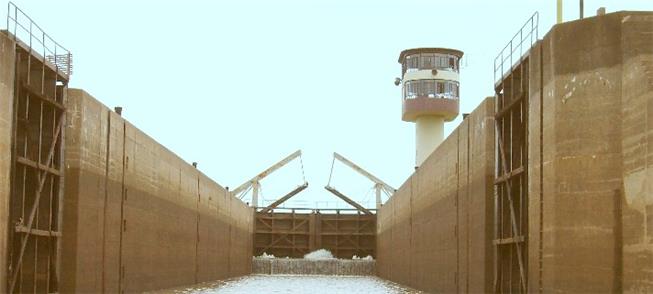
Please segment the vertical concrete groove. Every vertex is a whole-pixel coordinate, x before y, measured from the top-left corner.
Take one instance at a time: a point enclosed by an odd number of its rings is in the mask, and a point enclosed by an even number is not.
[[[105,293],[105,285],[106,273],[105,269],[106,263],[106,242],[107,220],[107,212],[109,177],[110,146],[111,122],[111,113],[110,109],[107,113],[107,124],[106,147],[105,170],[104,192],[103,213],[103,219],[102,244],[102,259],[101,268],[102,266],[101,274],[102,272],[101,281],[101,293]]]
[[[229,205],[228,203],[229,221],[230,219],[229,226],[229,230],[228,247],[227,262],[228,274],[231,278],[232,269],[231,260],[231,251],[233,239],[232,234],[232,228],[233,224],[231,222],[232,218],[231,199],[230,195],[228,191],[225,191],[225,195],[226,195],[225,199],[228,200]],[[224,202],[227,203],[227,201]]]
[[[649,166],[649,135],[648,133],[651,129],[649,123],[650,122],[649,117],[649,109],[650,108],[646,107],[644,113],[644,117],[646,137],[646,143],[644,149],[644,174],[646,175],[650,174],[648,170]],[[652,230],[648,228],[649,223],[653,223],[648,219],[653,219],[653,215],[649,212],[646,216],[647,221],[644,224],[645,235],[649,230]],[[653,92],[653,75],[648,75],[649,86],[649,90]],[[645,188],[645,193],[650,196],[653,191],[648,191],[650,186],[646,185]],[[653,40],[653,33],[650,38]],[[653,236],[649,236],[649,238],[653,238]]]
[[[538,260],[539,268],[538,287],[541,294],[543,291],[543,218],[544,212],[543,207],[544,203],[543,182],[544,167],[543,156],[543,120],[544,106],[543,101],[544,92],[543,65],[544,67],[543,56],[544,52],[543,49],[544,45],[540,42],[539,55],[539,97],[539,102],[540,106],[539,115],[539,167],[539,203],[539,245],[538,243],[539,252]]]
[[[471,127],[472,123],[468,121],[467,126],[467,170],[466,168],[467,182],[466,180],[467,194],[466,205],[465,210],[467,215],[466,218],[466,248],[466,267],[465,269],[467,273],[466,277],[465,286],[465,292],[469,294],[469,287],[470,257],[470,249],[471,245],[470,232],[471,231],[470,226],[471,189],[470,174],[471,174],[470,163],[472,155],[470,146],[471,136]],[[470,120],[472,119],[470,116]]]
[[[613,231],[614,245],[614,262],[613,269],[614,267],[613,284],[613,293],[622,293],[623,291],[622,279],[623,275],[623,230],[622,207],[622,194],[620,189],[616,189],[614,192],[614,227]]]
[[[195,252],[195,283],[198,283],[199,265],[198,258],[198,254],[200,238],[200,228],[199,230],[200,222],[200,203],[201,199],[200,188],[200,183],[199,172],[197,172],[197,192],[196,215],[196,229]]]
[[[410,282],[413,276],[412,265],[412,258],[410,258],[410,252],[412,252],[413,248],[412,244],[413,232],[413,225],[412,221],[413,217],[413,193],[416,189],[415,188],[415,182],[411,177],[411,186],[410,197],[408,203],[409,209],[408,218],[409,236],[408,241],[409,247],[407,252],[409,252],[408,263],[408,280],[410,284]]]
[[[460,180],[460,132],[456,132],[456,150],[457,154],[456,161],[456,195],[455,199],[456,217],[455,227],[456,241],[456,266],[455,281],[456,293],[460,293],[459,279],[460,273],[460,242],[459,221],[460,223],[459,214]]]
[[[123,256],[123,249],[124,229],[122,228],[125,218],[124,213],[124,209],[126,198],[125,173],[127,168],[128,162],[128,157],[126,154],[127,126],[126,122],[123,122],[122,155],[122,167],[121,182],[120,219],[120,223],[119,250],[118,275],[118,288],[121,294],[125,292],[124,287],[124,279]]]

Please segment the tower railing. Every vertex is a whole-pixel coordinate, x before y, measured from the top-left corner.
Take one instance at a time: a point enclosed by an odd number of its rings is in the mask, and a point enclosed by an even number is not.
[[[533,45],[539,38],[538,30],[539,20],[539,12],[536,11],[524,24],[520,29],[500,52],[494,60],[494,82],[495,84],[500,81],[507,72],[511,70],[515,63],[520,61],[524,54],[528,52]]]
[[[14,38],[21,41],[26,44],[33,53],[38,53],[44,58],[44,62],[46,62],[53,66],[57,71],[66,75],[68,79],[72,73],[72,54],[66,49],[45,33],[43,29],[35,23],[32,19],[13,3],[9,2],[7,8],[7,31],[12,34]]]

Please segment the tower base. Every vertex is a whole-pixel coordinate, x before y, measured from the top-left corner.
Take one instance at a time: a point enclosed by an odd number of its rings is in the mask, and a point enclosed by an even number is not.
[[[416,159],[415,166],[419,167],[438,146],[443,141],[444,135],[444,118],[440,116],[421,116],[416,119]]]

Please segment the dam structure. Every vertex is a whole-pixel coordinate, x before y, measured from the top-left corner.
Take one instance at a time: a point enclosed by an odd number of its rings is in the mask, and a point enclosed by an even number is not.
[[[516,34],[504,36],[508,42],[494,60],[492,92],[445,138],[441,125],[459,113],[459,61],[463,51],[433,47],[410,49],[400,52],[403,120],[416,122],[417,147],[416,168],[397,190],[336,152],[336,158],[374,182],[378,194],[375,208],[367,208],[328,184],[325,188],[352,208],[287,208],[281,204],[305,190],[310,179],[269,205],[242,202],[242,193],[259,189],[259,180],[288,162],[301,157],[299,150],[231,191],[166,148],[123,117],[120,108],[111,109],[87,91],[68,87],[74,75],[73,54],[48,34],[24,12],[10,2],[7,26],[0,34],[0,237],[0,293],[136,293],[176,289],[245,277],[257,273],[273,279],[275,274],[348,276],[350,282],[365,276],[429,293],[603,293],[608,292],[653,293],[653,119],[653,11],[619,11],[556,24],[547,32],[540,32],[538,12],[515,25]],[[315,262],[300,258],[319,249],[329,250],[337,259]],[[329,283],[344,283],[344,279],[330,277]]]

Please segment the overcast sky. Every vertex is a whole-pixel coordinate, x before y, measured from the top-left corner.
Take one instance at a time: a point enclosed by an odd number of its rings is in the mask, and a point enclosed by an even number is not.
[[[84,89],[107,106],[122,106],[124,117],[185,160],[199,162],[199,169],[223,186],[234,188],[297,149],[303,150],[303,164],[309,188],[294,199],[289,206],[316,206],[315,201],[329,201],[332,208],[336,198],[323,189],[328,180],[334,151],[342,154],[398,189],[413,171],[415,153],[414,124],[401,121],[401,91],[392,81],[400,76],[399,53],[404,49],[418,47],[449,47],[464,51],[467,62],[461,73],[461,113],[471,112],[485,97],[493,94],[493,59],[526,20],[539,10],[539,36],[544,36],[555,21],[555,0],[543,1],[361,1],[343,0],[309,1],[24,1],[14,1],[57,41],[73,52],[75,69],[69,87]],[[337,164],[331,184],[356,200],[373,205],[372,182]],[[263,180],[263,198],[271,202],[303,182],[299,161]],[[608,12],[623,10],[653,10],[653,0],[610,1],[585,0],[585,16],[593,16],[599,6],[606,6]],[[564,20],[578,19],[578,0],[564,2]],[[445,135],[449,134],[461,121],[461,116],[445,126]]]

